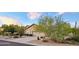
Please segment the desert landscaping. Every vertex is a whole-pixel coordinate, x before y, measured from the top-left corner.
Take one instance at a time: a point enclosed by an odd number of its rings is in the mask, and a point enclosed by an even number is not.
[[[74,22],[74,26],[72,28],[71,24],[63,20],[66,20],[62,18],[62,15],[60,15],[52,17],[47,15],[48,16],[43,16],[39,17],[37,24],[32,24],[24,26],[23,25],[11,24],[7,25],[9,24],[2,24],[0,27],[0,36],[1,44],[2,46],[2,41],[5,45],[9,44],[7,45],[10,46],[10,44],[14,46],[15,44],[15,46],[17,45],[22,46],[20,45],[24,46],[22,45],[26,46],[30,45],[33,46],[66,46],[79,45],[79,29],[77,21]],[[13,43],[13,44],[10,43],[14,42]]]

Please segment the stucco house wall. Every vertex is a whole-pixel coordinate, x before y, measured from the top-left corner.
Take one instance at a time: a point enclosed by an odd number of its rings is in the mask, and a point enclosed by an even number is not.
[[[36,36],[45,36],[44,33],[40,32],[36,32],[35,30],[37,25],[34,24],[30,25],[27,29],[26,27],[25,34],[32,34]]]

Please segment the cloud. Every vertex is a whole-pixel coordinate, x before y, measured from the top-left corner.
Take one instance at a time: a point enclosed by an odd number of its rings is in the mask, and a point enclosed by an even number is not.
[[[7,24],[8,25],[12,24],[17,25],[21,25],[21,24],[18,20],[8,17],[0,16],[0,24],[1,22],[0,26],[2,24]]]
[[[64,14],[66,12],[58,12],[53,16],[59,16]]]
[[[41,13],[37,12],[30,12],[27,14],[28,18],[33,19],[39,18],[41,15]]]
[[[66,12],[58,12],[58,15],[61,15],[65,13]]]

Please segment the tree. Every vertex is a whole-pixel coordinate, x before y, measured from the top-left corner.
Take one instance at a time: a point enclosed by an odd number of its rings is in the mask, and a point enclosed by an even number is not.
[[[20,26],[17,28],[17,32],[20,36],[20,38],[23,34],[24,35],[25,26],[24,28],[24,26]]]
[[[5,25],[2,25],[1,29],[2,27],[4,32],[8,31],[8,25],[4,24]]]
[[[11,24],[13,25],[4,25],[6,24],[2,25],[2,27],[4,30],[3,29],[4,35],[6,33],[12,35],[13,35],[14,32],[16,32],[15,25]]]
[[[39,21],[39,25],[38,23],[37,29],[40,33],[41,32],[45,33],[45,35],[54,40],[60,41],[64,40],[64,37],[68,35],[70,32],[70,28],[71,28],[69,23],[64,22],[61,17],[62,16],[58,16],[53,18],[48,16],[46,16],[42,17]]]
[[[4,25],[6,24],[2,25],[3,30],[4,29],[3,31],[5,34],[6,32],[11,34],[9,35],[14,35],[15,31],[19,36],[20,34],[20,38],[24,33],[25,27],[24,26],[12,25],[14,24],[10,25]]]
[[[79,36],[79,28],[77,26],[77,22],[76,20],[75,25],[72,29],[71,27],[71,32],[72,32],[74,36]]]
[[[15,25],[9,25],[8,30],[9,33],[10,31],[12,35],[15,31],[16,33]]]
[[[36,32],[37,31],[45,33],[45,36],[50,36],[51,34],[52,29],[51,31],[52,27],[52,26],[54,19],[50,18],[52,17],[45,16],[39,19],[39,23],[36,28]]]

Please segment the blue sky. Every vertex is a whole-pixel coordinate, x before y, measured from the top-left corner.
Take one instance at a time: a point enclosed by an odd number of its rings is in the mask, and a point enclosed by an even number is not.
[[[41,13],[37,12],[0,12],[0,25],[5,24],[20,24],[24,25],[36,23],[38,22],[39,17],[43,15],[47,15],[53,17],[57,15],[62,15],[62,18],[66,19],[64,21],[71,23],[72,26],[74,26],[74,22],[77,21],[79,24],[79,12],[39,12]]]

